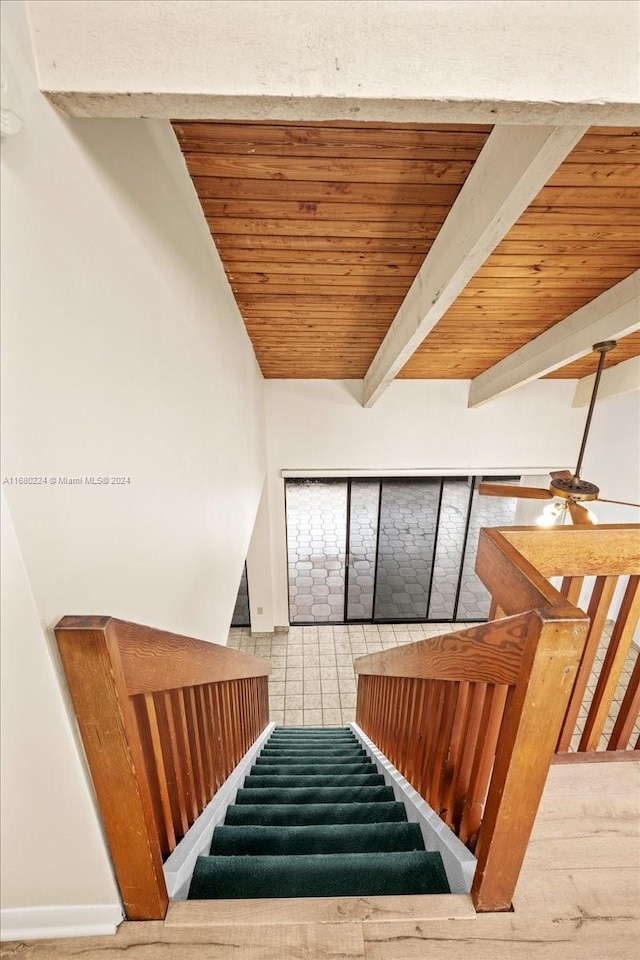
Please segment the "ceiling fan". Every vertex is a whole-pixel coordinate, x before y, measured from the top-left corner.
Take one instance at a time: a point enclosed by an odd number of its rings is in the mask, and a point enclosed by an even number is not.
[[[547,500],[555,501],[544,508],[543,515],[537,522],[540,526],[552,526],[568,512],[574,524],[597,524],[597,519],[589,509],[580,502],[596,501],[640,508],[640,504],[604,499],[599,496],[599,488],[594,484],[581,478],[580,473],[606,353],[616,346],[616,341],[611,340],[598,343],[593,346],[593,351],[600,354],[599,360],[576,468],[573,474],[568,470],[552,472],[548,489],[515,485],[481,483],[478,489],[479,495]]]

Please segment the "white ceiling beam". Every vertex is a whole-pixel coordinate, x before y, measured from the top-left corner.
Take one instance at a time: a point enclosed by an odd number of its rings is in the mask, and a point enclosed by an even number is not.
[[[373,405],[524,211],[567,155],[584,134],[588,128],[521,125],[498,125],[493,129],[425,259],[364,378],[363,406],[369,407]]]
[[[628,359],[614,366],[603,370],[598,390],[598,401],[604,399],[640,390],[640,355]],[[583,407],[589,405],[595,379],[595,374],[591,374],[578,381],[571,407]]]
[[[632,274],[472,380],[469,395],[469,408],[475,408],[522,385],[546,375],[590,353],[594,343],[612,339],[616,340],[640,329],[640,270]]]

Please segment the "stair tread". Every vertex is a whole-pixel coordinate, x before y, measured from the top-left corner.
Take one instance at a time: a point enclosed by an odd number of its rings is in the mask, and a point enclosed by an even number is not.
[[[237,791],[235,804],[290,804],[376,802],[389,802],[394,800],[394,793],[390,786],[377,786],[311,787],[297,787],[277,789],[271,788],[266,789],[258,788],[242,788]]]
[[[337,738],[307,738],[299,736],[294,737],[278,738],[271,738],[266,742],[266,746],[277,746],[290,745],[299,746],[308,745],[331,746],[361,746],[356,739],[343,737]]]
[[[353,747],[340,748],[323,746],[317,747],[304,746],[306,747],[271,747],[266,748],[261,752],[261,756],[272,757],[280,756],[303,757],[308,755],[319,756],[330,756],[359,757],[366,756],[366,752],[360,749]]]
[[[357,739],[354,733],[350,729],[338,728],[309,728],[275,728],[270,737],[271,738],[324,738],[328,739],[343,738],[348,738]]]
[[[288,787],[331,787],[354,786],[382,786],[386,783],[382,774],[370,773],[362,775],[358,774],[338,775],[305,775],[247,776],[244,781],[243,787],[264,789]]]
[[[404,804],[396,802],[375,802],[371,803],[282,804],[256,805],[242,804],[230,806],[227,810],[225,821],[227,825],[253,824],[276,825],[299,825],[308,824],[389,822],[407,821]]]
[[[358,775],[366,775],[377,773],[377,768],[373,763],[352,765],[342,764],[300,764],[290,765],[264,764],[260,765],[254,764],[250,769],[250,776],[272,776],[281,775],[285,776],[330,775],[340,775],[344,776],[354,773]]]
[[[233,804],[227,808],[224,824],[214,828],[209,856],[198,857],[189,892],[189,899],[258,899],[312,897],[345,897],[449,893],[449,889],[440,853],[426,852],[419,824],[408,822],[404,803],[394,801],[394,792],[349,728],[276,728],[249,770]]]
[[[280,746],[271,746],[267,744],[261,753],[267,757],[273,753],[289,753],[296,754],[321,753],[360,754],[366,753],[361,747],[349,745],[345,747],[337,747],[330,743],[323,743],[312,746],[305,744],[299,746],[295,744],[293,745],[287,743]]]
[[[322,726],[278,726],[274,728],[274,732],[294,732],[294,731],[306,733],[311,731],[324,733],[343,732],[353,733],[350,727],[324,725]]]
[[[189,895],[191,899],[250,899],[257,898],[406,895],[450,892],[440,855],[423,851],[405,851],[401,852],[265,856],[207,856],[198,858]]]
[[[390,852],[408,850],[424,850],[424,844],[419,824],[404,822],[385,822],[383,823],[307,825],[299,826],[264,826],[258,825],[236,826],[221,825],[214,829],[210,854],[215,855],[242,855],[247,856],[296,854]]]
[[[277,740],[297,740],[301,741],[314,740],[328,740],[329,742],[336,741],[340,742],[344,740],[350,741],[358,739],[351,733],[318,733],[312,730],[311,733],[272,733],[268,741]]]
[[[308,764],[311,760],[321,762],[323,758],[328,759],[328,755],[324,754],[317,754],[309,752],[305,754],[283,757],[282,755],[269,756],[265,757],[261,755],[256,759],[256,765],[274,765],[278,764],[282,765],[284,760],[288,764],[292,765],[297,764],[303,765]],[[337,755],[331,756],[331,763],[336,764],[358,764],[356,763],[370,764],[371,762],[368,756],[364,755],[343,756]]]

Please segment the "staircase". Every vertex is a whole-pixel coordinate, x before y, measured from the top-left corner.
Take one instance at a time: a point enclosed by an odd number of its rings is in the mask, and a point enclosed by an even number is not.
[[[227,813],[224,824],[215,828],[209,856],[198,856],[188,898],[200,900],[401,895],[450,893],[440,853],[425,852],[420,826],[408,822],[404,805],[394,800],[394,795],[349,728],[291,728],[275,728]]]

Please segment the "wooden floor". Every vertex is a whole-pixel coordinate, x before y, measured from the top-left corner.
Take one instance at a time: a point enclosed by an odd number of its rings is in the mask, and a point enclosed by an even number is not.
[[[206,904],[180,904],[165,923],[124,923],[113,937],[5,944],[0,950],[0,958],[22,960],[122,960],[311,960],[491,960],[636,960],[640,936],[640,763],[629,762],[558,765],[552,768],[511,913],[470,917],[462,898],[453,898],[458,919],[436,919],[397,916],[412,907],[400,897],[393,913],[368,910],[362,901],[338,901],[319,923],[307,914],[289,913],[290,923],[284,924],[276,912],[259,910],[221,925],[208,925]]]

